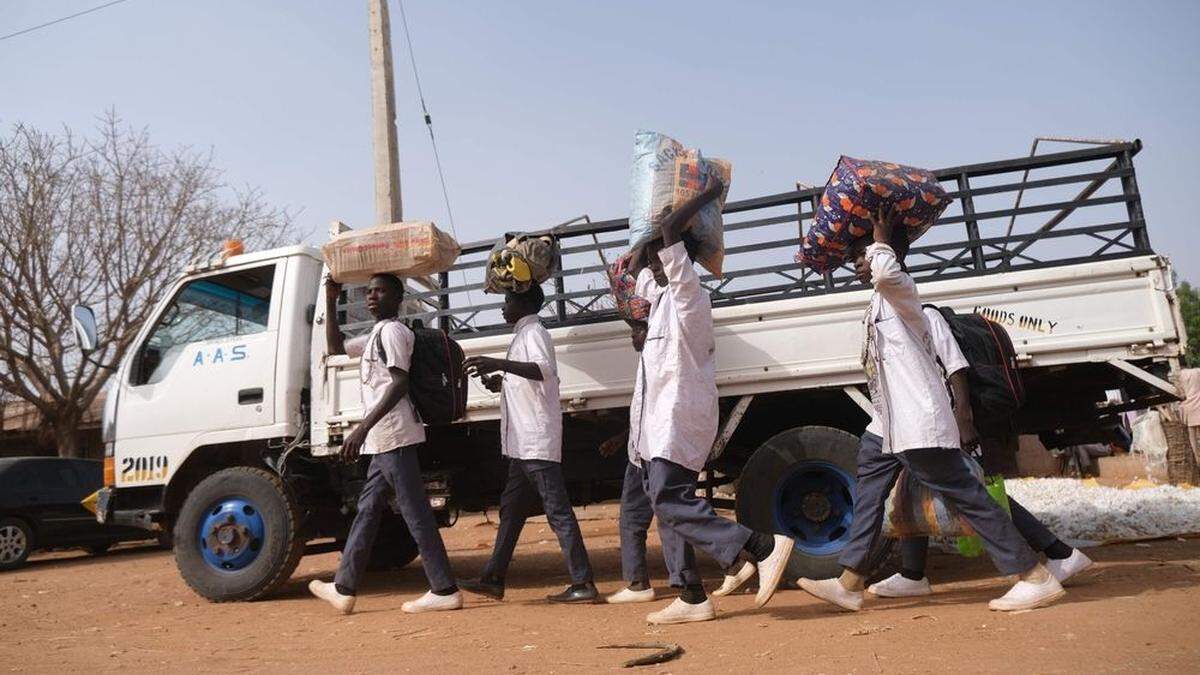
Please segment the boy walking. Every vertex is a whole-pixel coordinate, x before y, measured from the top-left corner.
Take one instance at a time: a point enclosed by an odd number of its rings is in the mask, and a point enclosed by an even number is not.
[[[696,496],[698,474],[706,463],[716,436],[719,413],[715,374],[715,343],[710,299],[702,287],[682,236],[689,219],[705,204],[719,196],[725,187],[715,180],[707,189],[661,220],[662,237],[643,244],[639,252],[637,294],[651,302],[646,342],[641,354],[631,409],[629,462],[641,468],[645,490],[659,523],[660,536],[673,587],[682,587],[681,596],[664,609],[646,616],[649,623],[664,624],[714,620],[716,608],[706,595],[696,570],[693,547],[701,549],[728,571],[741,556],[757,563],[761,582],[755,605],[762,607],[775,592],[793,546],[791,538],[754,532],[735,522],[718,516],[708,502]]]
[[[352,613],[361,576],[366,567],[385,508],[398,509],[416,543],[431,590],[418,599],[404,603],[401,610],[411,613],[460,609],[463,603],[421,477],[417,452],[425,441],[425,430],[408,395],[408,375],[415,336],[398,318],[405,287],[399,278],[390,274],[377,274],[368,282],[366,305],[377,321],[367,339],[357,338],[346,343],[336,324],[336,302],[341,286],[327,280],[325,321],[328,353],[361,356],[360,367],[365,417],[344,439],[340,457],[347,462],[355,462],[360,454],[372,456],[334,582],[310,581],[309,590],[345,614]]]
[[[890,219],[881,212],[875,220],[871,246],[863,238],[855,245],[855,263],[859,278],[872,284],[875,290],[866,315],[863,357],[879,434],[864,434],[859,452],[857,493],[850,539],[839,558],[845,572],[837,579],[800,579],[801,587],[815,596],[854,612],[861,608],[867,556],[882,524],[884,504],[902,466],[953,504],[979,534],[992,561],[1003,575],[1019,575],[1019,580],[1004,596],[989,603],[992,610],[1007,611],[1030,609],[1052,603],[1065,593],[1057,579],[1040,563],[1003,510],[989,496],[981,483],[974,478],[961,458],[960,435],[942,373],[935,358],[929,326],[914,283],[902,264],[908,247],[907,233],[898,229],[894,237]]]
[[[591,603],[598,597],[582,535],[570,503],[561,467],[562,420],[555,352],[550,334],[540,322],[538,314],[544,304],[544,295],[540,286],[534,285],[525,294],[507,293],[502,311],[506,321],[514,325],[514,336],[505,359],[473,357],[465,361],[466,372],[479,375],[490,390],[501,393],[501,449],[509,464],[507,483],[501,498],[499,527],[493,552],[479,579],[462,581],[463,589],[499,600],[503,599],[505,579],[519,536],[527,518],[535,513],[539,502],[545,511],[549,525],[559,539],[572,584],[561,593],[546,596],[548,601],[559,603]]]

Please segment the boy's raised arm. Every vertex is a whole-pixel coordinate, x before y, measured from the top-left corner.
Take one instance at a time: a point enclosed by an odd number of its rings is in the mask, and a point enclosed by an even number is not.
[[[930,333],[915,282],[901,265],[894,250],[890,244],[893,232],[890,219],[880,214],[875,220],[873,231],[874,243],[867,248],[865,254],[871,268],[873,287],[888,303],[913,334],[922,340]]]
[[[706,190],[684,202],[679,208],[672,211],[665,216],[660,226],[662,232],[664,249],[682,240],[682,233],[687,224],[703,207],[723,193],[725,186],[719,179],[712,177]]]

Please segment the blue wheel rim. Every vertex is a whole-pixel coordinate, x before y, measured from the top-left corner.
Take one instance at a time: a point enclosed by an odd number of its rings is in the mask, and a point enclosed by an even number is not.
[[[779,483],[775,493],[774,512],[777,530],[794,538],[796,549],[810,555],[826,555],[838,553],[848,541],[852,522],[855,493],[854,477],[836,465],[822,461],[807,461],[797,464]]]
[[[261,512],[253,502],[239,497],[229,497],[217,501],[208,509],[199,527],[199,545],[204,560],[210,567],[223,572],[235,572],[248,566],[256,560],[265,542],[265,525]]]

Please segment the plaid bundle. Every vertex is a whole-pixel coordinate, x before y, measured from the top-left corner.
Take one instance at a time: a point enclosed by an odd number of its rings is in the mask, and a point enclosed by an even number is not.
[[[650,309],[650,303],[646,299],[636,295],[636,279],[630,270],[631,254],[626,254],[615,261],[608,271],[608,275],[618,314],[625,320],[647,321]]]

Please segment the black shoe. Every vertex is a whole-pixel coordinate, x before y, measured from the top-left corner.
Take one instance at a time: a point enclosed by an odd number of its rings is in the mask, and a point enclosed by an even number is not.
[[[464,579],[458,581],[458,585],[461,590],[491,598],[495,600],[502,600],[505,592],[504,583],[481,578],[479,579]]]
[[[597,589],[593,583],[589,582],[585,584],[570,586],[562,592],[557,594],[547,595],[547,601],[554,603],[561,603],[565,604],[574,603],[594,603],[598,600],[599,594]]]

